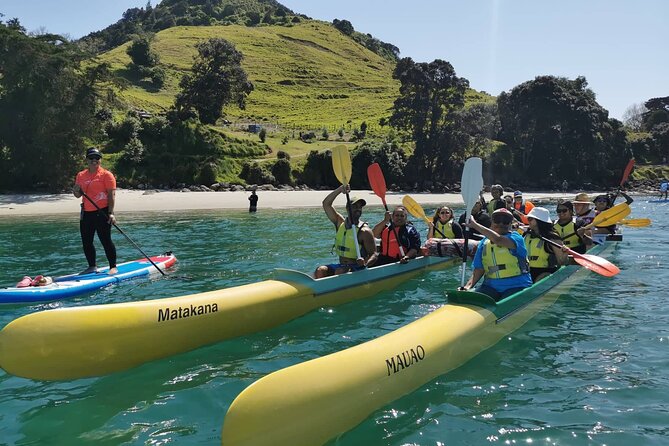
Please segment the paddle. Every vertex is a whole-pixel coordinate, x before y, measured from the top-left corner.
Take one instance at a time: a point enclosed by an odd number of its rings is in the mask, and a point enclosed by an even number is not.
[[[633,169],[635,164],[635,159],[633,158],[632,157],[626,166],[617,191],[615,195],[613,196],[612,203],[614,203],[618,196],[624,184],[627,180]]]
[[[461,181],[461,192],[465,205],[465,225],[463,233],[464,237],[463,261],[461,275],[461,287],[464,287],[465,281],[465,270],[466,270],[468,238],[469,229],[466,225],[469,221],[471,215],[471,211],[479,198],[479,195],[483,187],[482,168],[482,160],[477,157],[473,157],[466,160],[463,170]]]
[[[346,187],[349,183],[351,176],[352,169],[350,157],[348,150],[343,144],[332,148],[332,155],[333,169],[336,177],[344,187],[347,203],[346,205],[349,222],[353,230],[354,236],[354,243],[356,251],[356,259],[361,258],[359,244],[357,234],[357,224],[353,223],[350,197]]]
[[[594,218],[592,222],[584,227],[587,229],[593,227],[593,226],[602,227],[610,226],[616,224],[631,213],[631,209],[627,203],[621,203],[601,212]]]
[[[603,258],[598,256],[586,254],[580,254],[566,247],[566,252],[573,257],[576,262],[588,269],[603,276],[610,277],[614,276],[620,272],[620,269],[615,265]],[[563,245],[562,245],[544,237],[541,237],[545,242],[562,249]]]
[[[367,168],[368,179],[374,193],[381,199],[387,213],[388,207],[385,199],[385,195],[387,190],[385,179],[379,163],[373,163]],[[399,241],[399,236],[397,228],[393,227],[393,231],[397,242],[401,257],[404,257],[404,251]]]
[[[646,227],[650,225],[651,225],[651,220],[647,218],[639,218],[637,219],[625,219],[620,221],[619,224],[624,225],[631,227]]]
[[[165,274],[158,266],[125,232],[114,223],[111,224],[133,245],[136,249],[140,251],[143,256],[165,277]],[[86,193],[81,190],[81,194],[99,211],[103,213],[104,216],[108,219],[109,217],[106,212],[101,209]]]
[[[428,225],[432,221],[426,215],[421,205],[416,202],[411,196],[405,195],[402,200],[403,204],[412,215],[416,218],[423,219]],[[435,226],[434,229],[444,238],[448,238]]]

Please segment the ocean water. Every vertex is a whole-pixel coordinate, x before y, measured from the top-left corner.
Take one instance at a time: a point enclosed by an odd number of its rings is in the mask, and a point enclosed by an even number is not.
[[[342,446],[365,445],[664,445],[669,444],[669,313],[666,286],[669,276],[669,203],[649,203],[642,196],[633,203],[632,218],[650,217],[654,223],[648,228],[625,228],[625,240],[607,257],[622,270],[613,280],[590,273],[582,283],[518,330],[456,370],[442,376],[371,414],[362,424],[328,443]],[[444,290],[460,283],[457,267],[420,276],[396,289],[365,300],[316,311],[274,329],[204,347],[109,376],[61,382],[41,382],[11,376],[0,370],[0,445],[219,445],[221,428],[228,406],[245,387],[267,374],[287,366],[353,346],[399,328],[444,304]],[[318,264],[332,262],[331,248],[334,231],[320,209],[271,210],[261,208],[256,215],[238,211],[120,214],[119,226],[149,254],[173,250],[180,261],[167,277],[127,282],[69,300],[31,306],[0,306],[0,327],[25,314],[51,308],[163,298],[223,288],[267,279],[275,266],[310,271]],[[86,267],[79,239],[76,213],[72,215],[17,218],[0,217],[0,286],[13,285],[25,275],[58,275],[80,270]],[[114,235],[121,261],[142,257],[119,233]],[[374,224],[381,219],[383,209],[369,205],[364,216]],[[104,266],[104,254],[99,246],[99,264]],[[425,223],[415,222],[425,235]]]

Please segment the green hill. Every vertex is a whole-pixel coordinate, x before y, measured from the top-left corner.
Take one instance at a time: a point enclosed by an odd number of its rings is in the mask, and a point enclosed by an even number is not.
[[[204,40],[216,37],[223,38],[233,43],[244,56],[243,67],[256,88],[247,101],[247,110],[232,108],[226,110],[227,118],[233,121],[253,121],[275,123],[285,127],[315,128],[344,126],[349,121],[355,125],[365,121],[375,125],[380,118],[389,115],[388,111],[398,93],[399,83],[392,78],[393,63],[358,44],[326,22],[310,21],[290,26],[268,26],[250,27],[235,25],[221,26],[174,27],[157,33],[152,48],[160,55],[161,65],[167,72],[167,80],[162,90],[158,91],[147,81],[138,82],[126,68],[130,60],[126,53],[127,43],[99,56],[100,61],[109,62],[115,72],[129,80],[132,85],[119,94],[130,106],[154,112],[164,111],[172,105],[181,76],[189,70],[196,52],[195,45]]]

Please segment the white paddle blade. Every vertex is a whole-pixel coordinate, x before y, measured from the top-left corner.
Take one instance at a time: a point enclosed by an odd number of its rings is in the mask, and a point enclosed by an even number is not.
[[[482,168],[482,162],[481,158],[475,157],[471,157],[466,160],[463,170],[461,181],[461,194],[465,203],[466,213],[466,221],[468,221],[473,207],[478,200],[481,191],[483,187]]]

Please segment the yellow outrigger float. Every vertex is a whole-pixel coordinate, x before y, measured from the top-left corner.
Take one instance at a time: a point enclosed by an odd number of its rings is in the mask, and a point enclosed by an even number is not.
[[[392,289],[423,272],[453,266],[459,262],[457,257],[424,256],[403,264],[396,263],[316,280],[304,273],[286,269],[276,269],[272,280],[214,291],[177,297],[125,303],[62,308],[29,314],[12,321],[0,331],[0,367],[11,374],[37,380],[64,380],[103,375],[131,368],[150,361],[188,351],[209,344],[275,327],[323,306],[334,306],[372,296],[383,291]]]
[[[581,280],[578,276],[587,272],[578,265],[565,266],[532,286],[497,303],[487,296],[474,292],[448,292],[448,304],[401,328],[379,338],[342,351],[276,371],[251,384],[232,403],[225,417],[222,432],[222,444],[226,446],[320,445],[354,427],[375,411],[443,374],[460,366],[524,324],[539,312],[551,305],[571,285]],[[613,243],[606,242],[593,248],[587,254],[599,255]]]

